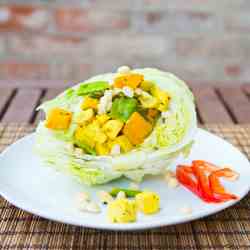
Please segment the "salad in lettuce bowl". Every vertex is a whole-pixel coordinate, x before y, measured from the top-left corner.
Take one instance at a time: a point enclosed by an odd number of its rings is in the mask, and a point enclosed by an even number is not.
[[[102,184],[123,176],[136,181],[141,181],[145,175],[158,175],[164,172],[172,161],[182,154],[186,155],[190,150],[197,127],[196,116],[193,95],[185,83],[172,74],[155,69],[149,68],[132,70],[123,65],[116,73],[109,73],[93,77],[66,90],[55,98],[42,104],[38,109],[44,111],[46,116],[45,120],[40,122],[36,131],[36,152],[48,163],[60,170],[72,174],[88,185]]]

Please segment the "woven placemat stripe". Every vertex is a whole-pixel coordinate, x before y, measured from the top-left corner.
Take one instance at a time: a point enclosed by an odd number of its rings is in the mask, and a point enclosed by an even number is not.
[[[188,250],[205,249],[250,249],[250,193],[247,197],[233,207],[212,216],[189,223],[166,227],[140,232],[113,232],[96,230],[77,227],[54,222],[39,217],[25,212],[16,208],[0,197],[0,248],[3,249],[105,249],[126,249],[131,250],[152,249],[157,250],[164,249],[184,249]],[[236,146],[250,158],[250,125],[238,126],[240,125],[227,125],[205,125],[206,129],[226,139]],[[23,124],[0,124],[0,151],[18,139],[34,131],[34,126]]]

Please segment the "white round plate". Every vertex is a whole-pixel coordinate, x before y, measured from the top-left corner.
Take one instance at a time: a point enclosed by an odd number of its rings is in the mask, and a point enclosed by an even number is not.
[[[59,172],[52,168],[45,165],[38,156],[33,153],[33,149],[35,136],[31,134],[18,141],[6,149],[0,156],[0,194],[7,200],[14,205],[24,210],[42,217],[65,223],[87,227],[112,230],[130,230],[151,228],[185,222],[203,217],[217,212],[236,203],[237,201],[228,202],[221,204],[207,204],[202,201],[185,188],[181,186],[175,189],[168,188],[164,180],[159,177],[150,177],[145,179],[141,185],[141,189],[149,189],[155,191],[160,195],[161,201],[161,209],[159,213],[155,215],[146,216],[139,214],[137,222],[126,224],[112,224],[108,222],[106,215],[106,210],[105,205],[102,205],[102,213],[98,214],[92,214],[81,212],[77,207],[75,201],[76,194],[81,191],[89,191],[93,197],[98,203],[97,190],[107,190],[114,186],[128,186],[130,182],[127,180],[119,180],[106,185],[95,187],[88,187],[76,181],[76,179]],[[173,170],[177,163],[189,163],[195,159],[203,159],[222,166],[227,165],[232,166],[234,170],[240,173],[240,177],[237,181],[224,183],[228,190],[242,198],[247,194],[250,188],[250,165],[248,160],[240,151],[224,140],[204,130],[199,129],[195,139],[195,144],[189,157],[184,160],[179,159],[172,167]],[[192,208],[192,213],[187,215],[180,211],[183,206],[188,206]]]

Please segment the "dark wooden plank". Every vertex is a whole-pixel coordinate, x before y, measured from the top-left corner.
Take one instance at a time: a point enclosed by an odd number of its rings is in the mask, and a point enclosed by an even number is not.
[[[233,121],[223,104],[216,93],[213,87],[212,86],[196,85],[192,85],[191,88],[194,94],[196,101],[196,103],[200,118],[203,123],[233,123]]]
[[[0,80],[0,86],[7,86],[13,88],[17,88],[21,87],[22,88],[65,88],[73,86],[74,85],[78,83],[76,82],[61,80]]]
[[[250,121],[250,102],[247,97],[239,86],[226,86],[224,87],[220,87],[218,88],[218,92],[230,111],[237,123],[249,123]]]
[[[40,103],[42,103],[55,97],[59,94],[63,92],[65,90],[62,88],[54,88],[52,89],[47,89],[43,97],[41,98]],[[36,123],[44,118],[43,115],[43,114],[40,110],[38,113],[37,111],[34,121]]]
[[[9,107],[6,112],[3,116],[2,121],[5,122],[17,122],[15,123],[22,122],[29,122],[31,121],[34,114],[35,108],[37,104],[38,103],[42,93],[42,89],[18,89],[16,94],[10,104]]]
[[[14,93],[14,89],[6,88],[2,88],[1,86],[0,91],[0,117],[2,117],[8,107],[7,106],[11,98]]]

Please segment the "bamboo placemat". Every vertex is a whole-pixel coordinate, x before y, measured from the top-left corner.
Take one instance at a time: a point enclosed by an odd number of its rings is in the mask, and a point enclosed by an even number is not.
[[[187,250],[200,249],[250,249],[250,195],[248,194],[243,200],[231,208],[209,217],[188,223],[151,230],[138,232],[114,232],[94,230],[53,222],[22,211],[16,208],[0,197],[0,249],[89,249],[136,250],[151,249],[155,250],[164,249],[183,249]],[[238,126],[210,125],[205,127],[209,130],[223,137],[232,143],[250,157],[250,125]],[[34,127],[29,125],[21,124],[11,124],[7,125],[0,125],[0,151],[21,137],[33,131]]]

